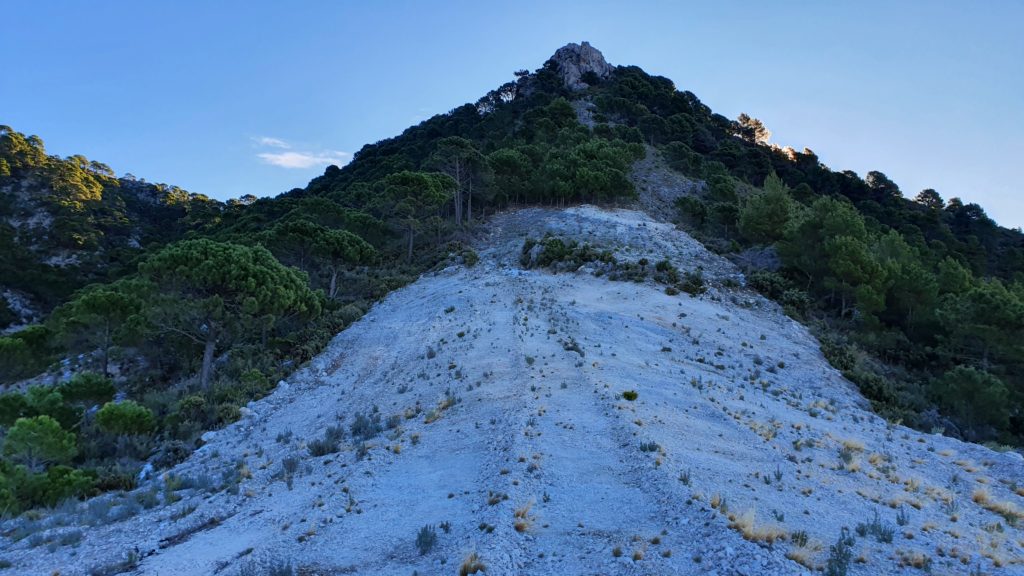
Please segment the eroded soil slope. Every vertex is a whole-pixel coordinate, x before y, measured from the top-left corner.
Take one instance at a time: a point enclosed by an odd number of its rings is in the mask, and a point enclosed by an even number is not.
[[[209,442],[181,466],[130,494],[110,496],[54,512],[41,520],[7,522],[34,535],[3,543],[13,574],[83,574],[94,568],[109,570],[131,550],[139,553],[138,574],[234,574],[251,562],[264,566],[286,560],[312,574],[454,574],[473,552],[488,574],[799,574],[824,565],[844,525],[852,538],[849,574],[917,573],[927,567],[935,574],[1020,573],[1024,536],[1019,528],[1024,466],[1019,457],[889,424],[867,411],[857,391],[823,360],[814,339],[773,305],[739,286],[743,281],[731,266],[673,228],[636,212],[583,207],[561,211],[533,209],[497,216],[477,247],[482,260],[471,268],[452,266],[394,293],[333,341],[328,350],[235,424],[209,436]],[[627,261],[668,258],[683,271],[701,267],[711,290],[701,296],[668,295],[660,284],[610,281],[584,272],[559,274],[522,268],[517,260],[524,238],[547,232],[592,243]],[[424,525],[435,526],[436,542],[421,555],[416,536]]]

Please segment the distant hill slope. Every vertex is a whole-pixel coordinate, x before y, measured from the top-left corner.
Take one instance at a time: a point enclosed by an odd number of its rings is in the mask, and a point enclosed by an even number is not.
[[[729,288],[738,271],[683,233],[636,212],[583,207],[564,210],[529,209],[497,215],[475,248],[482,258],[474,267],[450,266],[390,295],[272,395],[250,405],[242,420],[206,437],[207,444],[165,477],[149,479],[137,489],[6,525],[43,533],[5,547],[11,574],[109,574],[128,552],[138,553],[137,574],[264,574],[276,563],[287,563],[300,574],[456,574],[473,554],[487,574],[807,574],[844,557],[828,549],[849,528],[848,575],[909,574],[925,567],[935,574],[1024,574],[1023,497],[1012,489],[1024,472],[1021,457],[890,424],[866,410],[864,399],[820,355],[817,342],[774,304],[745,289]],[[523,239],[545,236],[611,251],[619,268],[597,259],[574,271],[568,259],[550,263],[562,273],[520,264]],[[668,295],[662,282],[607,279],[642,260],[671,262],[683,274],[701,273],[708,289],[704,295]],[[57,540],[78,533],[82,542],[47,553],[33,547],[33,540]]]
[[[223,203],[167,185],[146,183],[131,176],[117,178],[109,166],[80,156],[64,158],[48,155],[40,138],[33,136],[28,137],[6,126],[0,126],[0,294],[6,295],[7,303],[20,302],[15,311],[0,300],[0,328],[40,320],[55,306],[66,300],[75,290],[93,282],[107,282],[132,272],[137,261],[146,251],[182,238],[186,232],[202,229],[218,220],[224,208]]]

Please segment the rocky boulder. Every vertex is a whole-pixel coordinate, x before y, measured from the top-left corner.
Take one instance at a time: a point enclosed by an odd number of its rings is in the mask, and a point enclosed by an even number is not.
[[[585,74],[592,73],[601,79],[609,77],[614,69],[604,58],[601,52],[585,41],[580,44],[571,43],[557,50],[549,62],[553,63],[558,71],[566,87],[577,92],[590,86],[584,79]]]

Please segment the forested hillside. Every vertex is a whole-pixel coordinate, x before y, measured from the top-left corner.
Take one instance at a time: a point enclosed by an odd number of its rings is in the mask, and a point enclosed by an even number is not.
[[[118,179],[110,167],[82,156],[63,158],[47,155],[42,140],[35,136],[27,137],[8,126],[0,126],[0,246],[4,250],[0,262],[0,287],[8,293],[0,302],[0,328],[24,321],[10,306],[12,298],[27,305],[26,315],[41,315],[67,299],[75,290],[93,282],[109,281],[133,270],[137,257],[147,249],[181,238],[189,231],[200,230],[217,222],[225,206],[220,202],[170,186],[146,183],[128,175]]]
[[[593,91],[599,119],[637,127],[646,142],[658,147],[673,168],[705,183],[702,194],[678,200],[679,219],[709,245],[742,261],[747,248],[767,245],[776,256],[751,267],[751,285],[785,305],[791,314],[814,324],[827,357],[854,381],[882,414],[926,429],[941,429],[975,439],[997,439],[1018,444],[1024,429],[1021,411],[1024,388],[1021,362],[1024,357],[1024,234],[997,226],[978,205],[954,197],[945,202],[935,190],[924,190],[908,197],[881,172],[869,172],[863,179],[851,171],[830,171],[809,148],[800,152],[767,144],[770,133],[761,122],[743,114],[735,122],[714,114],[691,94],[677,92],[668,79],[647,76],[639,68],[619,68],[613,81]],[[931,411],[936,405],[949,420]]]
[[[700,193],[679,200],[679,220],[710,246],[739,260],[751,247],[768,246],[768,257],[749,274],[749,284],[785,305],[790,314],[814,326],[828,358],[848,375],[884,416],[970,438],[1019,444],[1024,438],[1024,348],[1024,235],[995,225],[979,206],[925,191],[909,199],[882,173],[832,172],[811,152],[768,145],[766,127],[746,115],[734,121],[714,113],[694,95],[632,66],[583,71],[568,84],[566,70],[580,63],[558,57],[470,103],[409,128],[402,135],[366,146],[344,167],[331,166],[307,186],[270,198],[219,202],[175,188],[115,176],[110,168],[82,157],[48,157],[40,139],[0,127],[0,285],[10,306],[0,308],[0,324],[19,328],[0,338],[0,379],[9,385],[49,369],[51,374],[0,395],[0,424],[7,429],[0,482],[0,507],[12,512],[76,495],[132,486],[144,461],[167,467],[195,448],[203,431],[232,422],[249,400],[260,397],[384,295],[445,261],[473,265],[477,256],[461,244],[497,210],[518,205],[627,204],[637,195],[630,177],[631,165],[655,149],[680,173],[700,183]]]

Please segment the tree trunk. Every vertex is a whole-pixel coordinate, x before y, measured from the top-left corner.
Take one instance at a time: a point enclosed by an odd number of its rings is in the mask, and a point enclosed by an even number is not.
[[[413,254],[414,230],[412,226],[410,225],[408,233],[408,245],[407,258],[408,262],[412,262]]]
[[[462,165],[460,160],[456,158],[454,173],[455,171],[456,188],[454,197],[455,213],[456,225],[461,227],[463,212],[462,199],[463,187],[464,185],[462,171]]]
[[[102,374],[104,377],[109,376],[109,350],[111,346],[110,328],[109,323],[105,325],[103,338],[102,361]]]
[[[337,284],[338,268],[335,266],[331,266],[331,275],[330,279],[328,296],[332,299],[336,296]]]
[[[213,363],[216,345],[216,331],[212,324],[210,330],[205,341],[203,359],[200,375],[200,385],[202,389],[208,388],[212,373]]]

